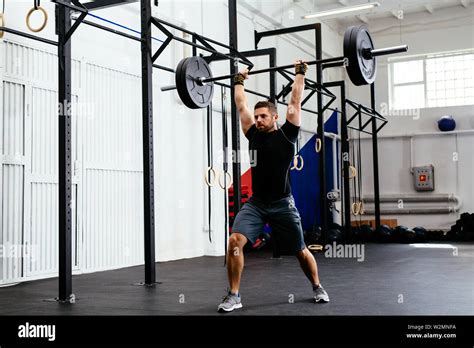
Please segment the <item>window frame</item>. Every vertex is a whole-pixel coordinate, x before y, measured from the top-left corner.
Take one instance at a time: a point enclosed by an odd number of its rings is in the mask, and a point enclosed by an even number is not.
[[[394,104],[395,98],[394,100],[395,88],[397,87],[423,84],[424,96],[423,106],[418,108],[430,108],[447,107],[473,105],[474,104],[460,104],[441,106],[430,106],[428,98],[427,77],[427,59],[433,59],[467,55],[474,54],[474,48],[466,49],[434,53],[413,55],[400,57],[389,57],[387,61],[388,70],[389,98],[389,110],[404,110],[400,108],[395,108]],[[395,63],[407,62],[421,60],[423,68],[423,76],[422,80],[416,82],[396,83],[394,81],[394,69]],[[443,81],[447,81],[445,78]],[[434,90],[437,91],[436,87]]]

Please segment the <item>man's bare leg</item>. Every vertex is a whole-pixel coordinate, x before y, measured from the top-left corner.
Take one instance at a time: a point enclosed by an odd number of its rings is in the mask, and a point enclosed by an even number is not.
[[[314,302],[319,303],[325,303],[329,302],[329,297],[327,293],[320,283],[318,272],[317,264],[315,258],[307,248],[306,248],[297,253],[297,257],[304,272],[306,276],[312,284],[314,294],[313,298]]]
[[[229,241],[227,259],[227,271],[228,275],[230,292],[236,294],[239,292],[241,277],[244,265],[244,259],[243,248],[247,242],[247,238],[243,235],[237,232],[231,234]]]
[[[315,258],[307,248],[305,248],[297,253],[297,257],[301,267],[307,278],[308,278],[312,285],[319,285],[320,283],[318,273],[317,264]]]

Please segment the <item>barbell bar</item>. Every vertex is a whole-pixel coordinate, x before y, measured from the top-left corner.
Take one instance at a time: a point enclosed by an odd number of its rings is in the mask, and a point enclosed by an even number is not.
[[[392,54],[405,52],[409,49],[407,45],[402,45],[398,46],[388,48],[369,50],[364,50],[362,53],[365,59],[372,59],[373,57]],[[326,59],[316,60],[305,62],[308,66],[312,65],[321,64],[332,63],[336,62],[339,63],[344,62],[343,66],[348,65],[346,57],[335,57]],[[272,67],[258,70],[249,71],[248,75],[251,75],[263,73],[283,70],[293,68],[295,64],[288,64],[288,65]],[[228,78],[232,78],[237,74],[230,74],[221,76],[209,78],[197,78],[196,81],[200,83],[206,83],[223,80]]]
[[[392,47],[377,49],[369,50],[371,49],[363,50],[363,54],[364,58],[369,59],[373,57],[381,56],[386,55],[398,53],[402,53],[408,51],[408,45],[399,45],[401,46],[396,46]]]
[[[248,75],[252,75],[283,70],[291,68],[294,68],[294,64],[288,64],[288,65],[272,67],[257,70],[249,71]],[[232,78],[237,74],[230,74],[216,77],[208,78],[204,78],[200,77],[195,80],[199,83],[207,83]],[[307,65],[323,64],[325,63],[340,62],[346,59],[343,57],[336,57],[332,58],[317,60],[306,62]]]
[[[305,62],[309,65],[319,65],[330,64],[344,65],[351,81],[357,86],[370,84],[375,81],[376,73],[376,57],[379,56],[400,53],[408,51],[408,45],[403,45],[379,49],[375,49],[371,36],[367,29],[363,26],[352,26],[347,28],[344,35],[343,56],[316,60]],[[237,74],[231,74],[213,77],[209,64],[201,57],[188,57],[181,60],[178,65],[175,76],[176,87],[172,86],[162,88],[163,92],[176,88],[181,99],[186,106],[192,109],[204,108],[208,106],[212,99],[213,95],[213,83],[225,79],[231,79]],[[262,69],[250,71],[249,75],[285,70],[294,67],[294,63],[289,65],[278,66]]]

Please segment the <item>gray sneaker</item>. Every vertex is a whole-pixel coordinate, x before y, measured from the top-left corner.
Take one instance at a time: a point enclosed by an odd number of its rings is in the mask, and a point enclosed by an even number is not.
[[[313,290],[314,294],[313,298],[314,302],[318,303],[323,302],[321,303],[325,303],[329,302],[329,297],[327,293],[322,286],[323,285],[319,285],[319,287]]]
[[[230,312],[236,309],[242,308],[241,297],[236,295],[232,294],[229,292],[223,299],[222,303],[218,306],[218,312],[222,313],[225,312]]]

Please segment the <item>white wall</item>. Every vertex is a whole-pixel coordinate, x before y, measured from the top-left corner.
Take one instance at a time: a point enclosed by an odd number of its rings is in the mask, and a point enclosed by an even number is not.
[[[410,139],[399,135],[415,134],[430,132],[441,133],[437,127],[437,120],[443,115],[453,115],[457,123],[456,130],[474,130],[474,106],[463,106],[432,108],[423,108],[414,112],[402,111],[398,114],[383,114],[388,117],[389,122],[380,133],[379,148],[380,194],[415,193],[413,177],[410,173]],[[459,195],[464,202],[460,212],[474,212],[474,186],[471,179],[474,174],[472,155],[474,133],[455,135],[437,134],[429,136],[414,136],[414,166],[431,164],[435,166],[435,193],[450,193]],[[474,26],[472,17],[468,20],[452,23],[444,23],[443,27],[432,25],[420,25],[413,28],[402,29],[402,38],[396,29],[373,34],[376,47],[382,47],[408,44],[409,48],[407,55],[412,55],[466,49],[474,47]],[[387,216],[387,218],[397,218],[400,224],[411,226],[420,225],[435,228],[449,228],[460,215],[455,213],[442,215]],[[378,69],[376,83],[376,102],[378,111],[387,110],[389,99],[387,57],[381,57],[378,61]],[[363,192],[367,195],[373,194],[372,157],[371,141],[363,141]],[[348,91],[349,98],[370,105],[370,91],[368,87],[352,87]],[[458,161],[454,161],[453,153],[457,153]],[[467,10],[472,12],[472,6]]]
[[[72,66],[73,94],[72,135],[73,199],[72,204],[73,226],[73,272],[80,273],[135,265],[143,263],[143,213],[142,204],[141,125],[135,117],[141,110],[140,77],[114,68],[112,64],[101,66],[85,56],[74,56]],[[55,51],[37,44],[32,48],[29,42],[7,34],[1,43],[0,75],[2,80],[1,101],[0,143],[4,145],[0,152],[1,171],[0,178],[3,204],[0,216],[0,241],[4,248],[26,246],[32,249],[17,249],[24,252],[31,251],[35,258],[25,257],[21,263],[21,252],[16,257],[6,256],[0,259],[2,271],[1,282],[5,283],[57,276],[58,194],[57,160],[58,142],[57,103],[57,60]],[[11,146],[16,143],[23,144],[21,148]]]

